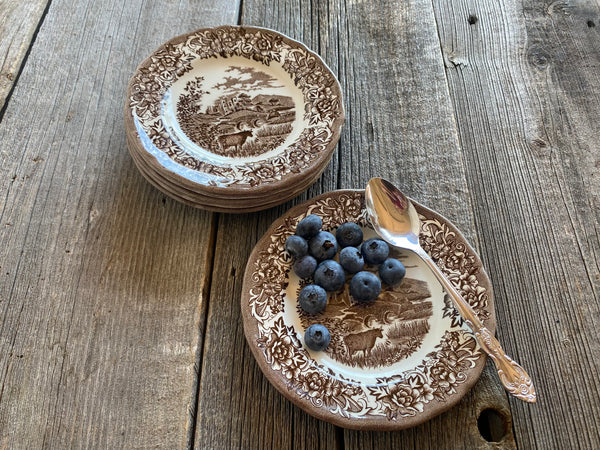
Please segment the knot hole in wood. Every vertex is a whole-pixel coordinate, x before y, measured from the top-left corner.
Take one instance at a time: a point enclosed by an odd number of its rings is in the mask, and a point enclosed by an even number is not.
[[[477,420],[477,427],[482,437],[489,442],[501,442],[507,432],[508,424],[503,414],[496,410],[491,408],[485,408],[480,414]]]

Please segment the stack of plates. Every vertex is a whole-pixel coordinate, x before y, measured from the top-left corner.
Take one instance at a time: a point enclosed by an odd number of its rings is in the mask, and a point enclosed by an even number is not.
[[[223,26],[215,28],[203,29],[172,39],[157,49],[139,66],[128,87],[125,115],[128,148],[136,165],[145,178],[164,193],[188,205],[221,212],[251,212],[275,206],[296,196],[315,182],[328,164],[340,135],[344,112],[340,86],[334,75],[320,58],[300,43],[271,30],[252,27]]]

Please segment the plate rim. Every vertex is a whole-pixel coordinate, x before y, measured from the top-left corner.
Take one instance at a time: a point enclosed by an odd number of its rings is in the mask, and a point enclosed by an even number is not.
[[[178,184],[187,185],[192,189],[198,189],[209,194],[213,193],[222,195],[227,193],[235,197],[237,193],[243,194],[248,191],[266,194],[276,192],[282,187],[295,184],[307,174],[314,175],[312,171],[318,171],[316,178],[322,174],[333,156],[334,150],[339,141],[346,116],[343,94],[340,83],[334,72],[326,63],[320,55],[310,49],[303,43],[290,37],[283,33],[266,27],[239,25],[219,25],[219,26],[199,28],[190,32],[181,34],[163,43],[152,51],[136,68],[128,83],[124,107],[125,130],[132,138],[132,142],[135,146],[135,151],[143,157],[152,159],[164,171],[176,179]],[[330,128],[331,132],[331,138],[317,158],[304,168],[296,172],[290,172],[284,175],[278,180],[260,183],[255,186],[247,184],[233,184],[226,186],[214,186],[196,182],[176,172],[169,170],[160,163],[157,158],[146,150],[136,129],[133,113],[130,103],[134,81],[140,70],[149,64],[154,56],[164,50],[170,45],[180,44],[193,35],[223,29],[232,29],[271,33],[280,37],[292,45],[301,49],[316,59],[331,76],[333,81],[331,87],[339,101],[339,114],[333,121]],[[290,197],[282,198],[281,203],[293,198],[299,192]],[[271,161],[269,159],[259,161]]]
[[[457,392],[443,402],[434,398],[431,402],[436,402],[436,406],[410,417],[404,417],[394,421],[388,419],[384,416],[373,418],[347,418],[331,412],[326,408],[317,407],[308,400],[300,397],[291,388],[290,390],[279,372],[273,371],[260,348],[250,342],[255,342],[258,337],[257,322],[252,319],[248,305],[250,297],[248,286],[252,283],[250,279],[253,271],[253,264],[257,261],[258,248],[266,242],[279,226],[278,222],[289,217],[297,216],[307,209],[310,205],[334,195],[353,194],[361,194],[364,203],[364,189],[343,189],[330,191],[312,198],[301,204],[294,206],[274,220],[268,229],[256,243],[248,259],[242,284],[241,305],[241,313],[246,343],[250,348],[255,359],[262,372],[269,382],[286,398],[312,416],[344,428],[359,430],[388,431],[395,431],[413,427],[429,420],[448,410],[457,404],[478,381],[487,362],[487,355],[480,350],[480,356],[475,362],[475,366],[468,371],[470,375],[466,381],[456,387]],[[453,223],[437,212],[411,199],[417,210],[423,210],[446,225],[461,241],[474,258],[474,263],[479,267],[478,278],[486,283],[486,290],[488,294],[488,305],[486,309],[490,315],[484,322],[491,333],[495,335],[496,321],[492,284],[485,270],[479,255]]]
[[[280,204],[278,200],[272,201],[268,198],[260,202],[252,198],[238,198],[232,199],[225,198],[211,197],[204,199],[203,194],[190,191],[184,197],[184,193],[179,190],[185,190],[184,186],[175,185],[171,180],[166,179],[158,172],[150,167],[146,166],[147,161],[139,161],[136,154],[132,152],[131,156],[140,174],[151,185],[165,195],[176,201],[189,206],[209,211],[232,214],[252,213],[272,208]],[[318,176],[312,178],[307,178],[306,189],[315,182]],[[236,202],[234,206],[226,206],[232,201],[239,202],[243,202],[245,206],[240,206]]]

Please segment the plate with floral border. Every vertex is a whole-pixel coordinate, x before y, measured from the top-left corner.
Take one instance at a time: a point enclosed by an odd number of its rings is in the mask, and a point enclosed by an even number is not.
[[[333,231],[344,222],[356,222],[363,228],[365,239],[377,236],[367,220],[364,202],[364,191],[342,190],[324,194],[293,208],[274,222],[252,251],[246,269],[242,293],[241,308],[246,339],[261,369],[272,384],[287,398],[313,416],[342,427],[365,430],[399,430],[417,425],[445,411],[457,403],[477,381],[485,365],[486,357],[431,271],[411,252],[392,248],[391,256],[404,262],[407,274],[398,287],[384,287],[379,297],[367,305],[357,304],[348,293],[348,282],[339,292],[329,293],[328,304],[323,312],[313,315],[303,312],[297,303],[298,291],[311,280],[300,280],[291,269],[291,261],[284,249],[285,240],[294,233],[297,222],[311,213],[322,217],[324,230]],[[419,239],[422,246],[445,273],[491,331],[496,329],[491,285],[478,256],[457,229],[444,217],[415,202],[415,206],[422,222]],[[323,353],[310,350],[303,343],[304,330],[313,323],[322,323],[331,331],[331,343]],[[377,267],[366,267],[375,272]]]
[[[271,202],[279,196],[281,203],[297,195],[306,176],[315,179],[325,168],[339,139],[344,117],[343,101],[339,82],[321,58],[302,44],[275,31],[262,28],[241,26],[220,26],[202,29],[174,38],[158,48],[139,66],[129,83],[125,108],[125,122],[130,152],[135,153],[157,167],[161,176],[184,188],[221,198],[252,198],[252,206],[260,206],[261,197]]]

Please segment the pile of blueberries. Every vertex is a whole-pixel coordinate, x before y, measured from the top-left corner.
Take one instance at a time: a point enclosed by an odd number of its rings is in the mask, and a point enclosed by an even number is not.
[[[342,224],[336,231],[335,235],[322,229],[322,221],[319,216],[312,214],[299,221],[296,228],[296,234],[288,237],[285,243],[285,249],[294,260],[293,271],[302,279],[313,278],[313,284],[309,284],[301,290],[298,299],[301,309],[310,314],[320,313],[327,306],[327,292],[334,292],[340,290],[346,282],[346,273],[352,275],[349,285],[349,292],[353,299],[360,303],[372,302],[380,295],[382,282],[391,286],[399,284],[405,276],[405,267],[401,262],[393,258],[389,258],[389,247],[385,241],[375,238],[364,241],[362,229],[355,223],[349,222]],[[317,351],[323,350],[329,345],[331,337],[327,327],[315,323],[307,328],[304,339],[307,346],[311,349]],[[364,269],[366,264],[379,266],[378,272],[379,276]],[[342,248],[339,254],[339,263],[333,259],[338,253],[338,248]]]

